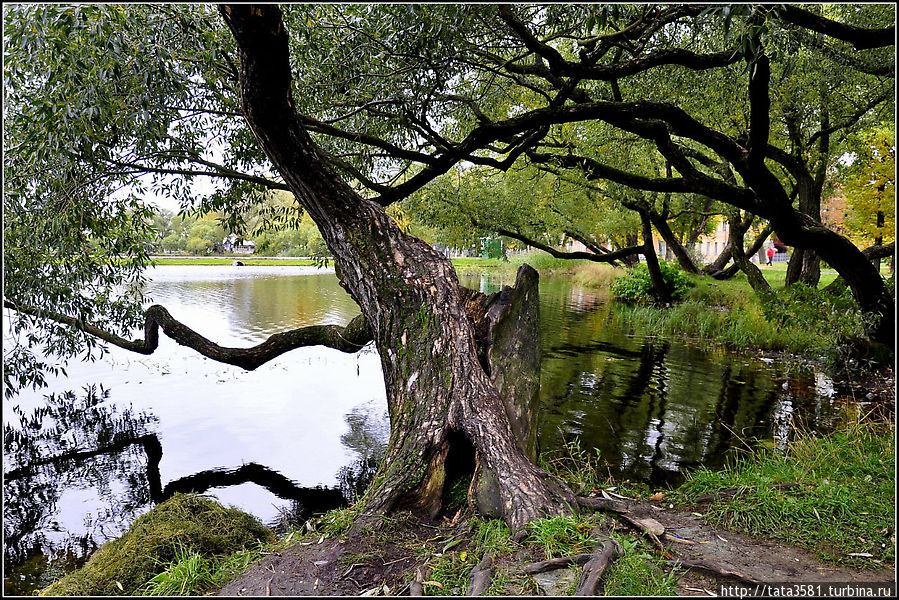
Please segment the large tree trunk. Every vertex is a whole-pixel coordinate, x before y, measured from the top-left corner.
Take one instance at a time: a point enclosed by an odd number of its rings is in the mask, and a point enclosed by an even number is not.
[[[689,273],[699,274],[699,270],[695,263],[681,242],[673,232],[668,224],[667,220],[654,211],[650,211],[649,216],[653,224],[660,235],[666,243],[666,248],[672,252],[676,258],[681,269]]]
[[[665,284],[652,240],[652,224],[647,211],[639,211],[641,219],[644,244],[644,256],[653,287],[653,294],[656,300],[660,304],[670,304],[671,300],[670,292]]]
[[[728,240],[718,257],[704,268],[702,272],[718,279],[720,274],[725,270],[726,266],[734,257],[734,250],[738,248],[743,249],[745,235],[753,221],[753,216],[747,212],[746,218],[741,218],[739,209],[731,209],[726,216],[728,224]]]
[[[630,247],[637,246],[639,242],[639,238],[638,233],[635,232],[626,234],[626,242],[625,247]],[[637,255],[629,255],[622,258],[622,262],[628,267],[635,267],[639,262]]]
[[[461,289],[466,307],[473,320],[479,361],[494,383],[501,396],[514,435],[525,455],[534,462],[538,456],[537,431],[541,353],[539,320],[538,273],[527,264],[519,268],[514,289],[507,286],[501,291],[489,296],[465,288]],[[460,476],[470,478],[469,501],[484,515],[498,517],[502,516],[501,493],[495,474],[485,469],[476,460],[473,473],[464,470],[460,473],[451,473],[449,477]]]
[[[790,285],[797,282],[801,282],[810,287],[817,287],[820,277],[820,255],[811,248],[795,248],[789,263],[785,281],[785,285]],[[820,208],[821,204],[820,191],[812,178],[801,177],[797,184],[799,188],[799,210],[816,221],[820,221]]]
[[[529,521],[550,514],[566,513],[574,503],[573,492],[532,463],[516,438],[500,393],[478,358],[475,328],[450,261],[420,240],[403,233],[380,205],[359,196],[330,168],[297,117],[291,95],[287,35],[277,6],[227,5],[220,9],[240,48],[243,112],[259,143],[303,207],[314,220],[333,255],[340,282],[359,305],[370,326],[380,356],[385,381],[391,434],[384,460],[366,497],[363,518],[401,508],[435,516],[441,508],[448,476],[447,465],[471,460],[496,481],[499,514],[515,532]]]

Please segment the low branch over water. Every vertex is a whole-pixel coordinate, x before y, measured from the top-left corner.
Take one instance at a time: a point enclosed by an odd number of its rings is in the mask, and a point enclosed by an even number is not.
[[[73,317],[52,311],[19,305],[4,299],[4,307],[26,314],[69,325],[123,349],[146,355],[152,354],[158,346],[160,326],[166,335],[181,345],[186,346],[215,361],[237,366],[247,370],[253,370],[286,352],[301,347],[321,345],[348,353],[356,352],[373,339],[369,326],[362,315],[357,316],[344,327],[333,325],[312,325],[274,334],[260,344],[247,348],[233,348],[221,346],[209,340],[175,318],[162,305],[153,305],[145,311],[144,339],[129,340]]]

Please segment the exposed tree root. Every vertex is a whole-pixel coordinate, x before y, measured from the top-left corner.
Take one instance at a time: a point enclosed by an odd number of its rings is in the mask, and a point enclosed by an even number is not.
[[[577,503],[581,506],[585,508],[600,512],[611,512],[620,514],[628,512],[629,508],[627,503],[619,500],[577,496]]]
[[[738,571],[730,570],[710,561],[704,560],[682,559],[678,559],[667,561],[673,566],[696,570],[704,571],[721,577],[738,581],[742,583],[755,585],[762,582]]]
[[[576,590],[574,596],[591,596],[600,594],[602,585],[602,576],[607,568],[622,552],[620,545],[614,539],[607,539],[585,565]]]
[[[574,564],[584,565],[595,555],[591,554],[578,554],[570,556],[550,559],[542,561],[526,564],[523,570],[526,574],[531,575],[558,569],[568,567]]]
[[[710,502],[716,499],[733,498],[758,490],[756,486],[751,487],[733,487],[721,489],[714,494],[700,497],[695,500],[696,504]],[[768,489],[775,490],[787,490],[801,487],[802,484],[792,482],[788,483],[776,484],[767,487]]]
[[[423,586],[423,582],[427,579],[429,568],[423,565],[416,568],[413,580],[410,584],[409,591],[409,596],[424,596]]]
[[[493,561],[493,553],[488,551],[478,565],[473,568],[470,574],[470,583],[468,593],[469,596],[481,596],[485,594],[490,586],[493,577],[494,571],[492,567]]]
[[[597,511],[615,513],[623,521],[633,528],[645,534],[657,548],[662,549],[666,548],[658,537],[664,534],[664,528],[657,522],[652,519],[638,518],[630,511],[629,505],[625,502],[618,500],[584,497],[578,497],[577,501],[580,506]]]

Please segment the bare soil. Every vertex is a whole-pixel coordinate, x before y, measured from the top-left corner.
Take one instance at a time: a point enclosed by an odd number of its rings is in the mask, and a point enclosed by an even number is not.
[[[467,521],[428,523],[410,519],[379,530],[347,537],[306,539],[253,565],[242,575],[217,593],[226,596],[356,596],[367,592],[371,595],[409,595],[409,585],[417,568],[457,538],[466,540],[445,551],[465,553],[472,530]],[[679,595],[706,595],[717,592],[719,584],[739,583],[742,578],[770,583],[895,582],[894,565],[871,565],[877,568],[861,570],[824,563],[806,550],[711,527],[692,512],[670,509],[651,502],[631,503],[631,512],[639,518],[650,517],[665,526],[664,551],[658,550],[665,559],[696,561],[713,565],[721,571],[736,572],[736,576],[714,574],[702,568],[690,568],[676,588]],[[521,570],[525,564],[542,559],[535,549],[524,548],[512,554],[497,557],[495,567],[510,573],[504,592],[511,596],[540,594],[539,586]],[[450,593],[432,586],[424,589],[433,593]],[[610,519],[616,529],[626,527]],[[456,593],[466,594],[467,589],[456,589]]]

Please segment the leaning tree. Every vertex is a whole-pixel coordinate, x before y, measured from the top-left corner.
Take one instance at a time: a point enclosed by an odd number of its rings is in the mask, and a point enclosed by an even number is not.
[[[10,332],[20,340],[5,356],[7,389],[40,382],[49,365],[33,348],[65,357],[95,350],[99,340],[145,354],[156,350],[159,331],[213,359],[250,370],[294,348],[318,343],[351,353],[373,339],[382,363],[391,427],[385,458],[366,496],[362,518],[402,508],[433,514],[440,510],[446,488],[461,476],[470,479],[470,498],[484,512],[504,518],[515,531],[534,518],[570,511],[579,501],[570,489],[534,464],[534,406],[539,360],[536,338],[536,273],[523,267],[513,288],[489,297],[461,288],[449,260],[403,231],[385,210],[462,162],[506,170],[524,157],[559,165],[573,159],[588,176],[651,192],[701,194],[767,218],[785,242],[813,249],[841,272],[864,310],[882,315],[872,332],[877,339],[892,341],[893,304],[883,282],[856,247],[797,210],[771,166],[770,66],[759,37],[766,23],[784,23],[865,47],[891,45],[893,27],[847,25],[790,7],[752,12],[742,46],[726,40],[719,49],[696,33],[718,17],[693,6],[623,8],[622,24],[604,7],[414,6],[294,6],[285,13],[274,5],[176,6],[20,6],[4,7],[5,224],[4,305],[12,314]],[[363,312],[345,327],[315,326],[281,333],[252,348],[224,348],[205,338],[158,306],[142,309],[141,274],[147,263],[148,212],[137,197],[159,192],[190,202],[198,176],[226,182],[205,198],[200,208],[224,211],[231,228],[266,189],[288,190],[317,225],[332,254],[339,280]],[[718,130],[672,102],[630,96],[624,80],[659,69],[699,75],[748,60],[748,125],[742,136]],[[569,151],[547,156],[556,129],[589,120],[635,136],[671,165],[664,177],[650,176]],[[292,217],[280,207],[260,216],[276,222]],[[724,162],[733,173],[725,177],[707,165]],[[143,327],[143,338],[130,339],[136,327]]]

